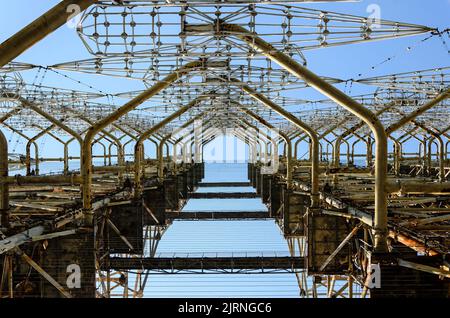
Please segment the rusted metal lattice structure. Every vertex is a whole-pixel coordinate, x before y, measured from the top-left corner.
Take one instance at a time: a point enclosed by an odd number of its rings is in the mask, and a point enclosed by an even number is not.
[[[301,7],[301,1],[120,1],[66,0],[0,45],[0,117],[3,131],[11,131],[27,143],[24,157],[8,158],[12,146],[0,132],[0,261],[0,297],[114,297],[142,297],[149,274],[158,273],[201,272],[295,272],[302,297],[365,297],[449,295],[450,168],[448,160],[450,138],[449,103],[450,69],[446,64],[439,68],[351,80],[318,75],[309,70],[303,52],[365,42],[424,35],[440,36],[442,31],[420,25],[382,19],[376,29],[368,18]],[[290,256],[259,255],[254,256],[204,255],[199,258],[157,256],[157,244],[174,219],[275,219],[287,239]],[[204,172],[202,148],[227,130],[250,147],[248,184],[223,183],[216,186],[252,185],[270,211],[225,213],[178,213],[189,198],[240,198],[254,195],[243,193],[194,193],[198,186],[212,186],[201,182]],[[66,22],[68,4],[77,4],[84,12],[76,31],[91,57],[47,66],[35,65],[14,61],[20,54]],[[21,74],[28,70],[76,75],[81,73],[143,82],[145,89],[123,92],[81,91],[26,82]],[[63,145],[64,151],[59,158],[42,158],[37,141],[46,136]],[[351,96],[336,88],[337,84],[352,82],[373,88],[369,94]],[[39,164],[43,161],[63,161],[65,169],[60,174],[40,175]],[[71,289],[67,284],[67,265],[76,264],[83,277],[80,288]],[[322,100],[305,100],[289,94],[311,87],[327,98]],[[26,167],[27,176],[10,176],[7,169],[14,164]],[[272,175],[264,172],[269,164],[280,161],[280,169]],[[144,148],[154,144],[157,158],[146,158]],[[80,171],[68,169],[70,159],[80,159]],[[381,275],[382,289],[374,284],[373,270]],[[122,105],[109,104],[111,98],[128,100]],[[69,156],[71,146],[79,150],[79,156]],[[103,160],[103,165],[93,166],[93,159]],[[307,156],[301,156],[298,149],[305,146]]]

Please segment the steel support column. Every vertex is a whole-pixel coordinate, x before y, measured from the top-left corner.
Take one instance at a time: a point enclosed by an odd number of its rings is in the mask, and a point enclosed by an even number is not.
[[[318,205],[319,189],[319,142],[317,134],[315,130],[311,127],[278,105],[274,103],[269,99],[265,96],[257,92],[248,86],[243,84],[242,88],[247,94],[267,107],[273,110],[290,122],[306,133],[310,137],[312,142],[311,153],[311,207],[315,207]],[[234,83],[238,80],[233,80]]]
[[[37,139],[38,139],[48,133],[53,129],[54,129],[56,125],[52,124],[47,128],[43,130],[39,133],[30,139],[28,141],[26,145],[26,174],[30,176],[31,170],[31,156],[30,152],[31,144],[35,144],[35,174],[39,176],[39,154],[38,147],[36,143]]]
[[[8,145],[7,140],[4,135],[0,129],[0,226],[5,227],[9,227],[9,188],[8,184],[5,180],[8,176]]]
[[[54,31],[66,23],[73,14],[71,6],[76,5],[81,12],[87,9],[91,5],[98,1],[96,0],[65,0],[55,6],[40,17],[31,23],[1,44],[0,45],[0,68],[10,62],[22,53]]]
[[[83,141],[81,160],[81,171],[83,179],[82,193],[83,197],[83,206],[86,215],[85,220],[87,224],[92,224],[93,220],[93,213],[90,211],[92,206],[91,199],[92,173],[92,153],[91,144],[94,137],[97,133],[120,118],[136,108],[147,100],[160,92],[184,75],[188,73],[196,68],[204,66],[204,61],[202,60],[191,62],[171,73],[148,89],[143,92],[121,107],[108,116],[97,122],[95,125],[90,127]]]
[[[292,156],[292,146],[290,138],[285,134],[280,131],[276,132],[285,140],[287,146],[286,165],[286,176],[287,186],[290,187],[292,183],[292,162],[291,164]],[[266,127],[273,130],[275,129],[274,126],[258,115],[247,108],[243,106],[239,106],[239,110],[244,113],[246,114]]]
[[[142,164],[144,148],[144,141],[150,137],[153,134],[183,114],[190,109],[195,106],[200,102],[201,98],[196,98],[191,102],[187,105],[181,108],[157,124],[141,134],[136,142],[135,147],[135,187],[135,198],[139,197],[142,192],[142,178],[143,174],[142,169]],[[160,143],[157,147],[158,157],[160,164],[162,159],[162,149],[160,149],[167,139],[162,138]],[[159,169],[158,171],[158,176],[161,177]]]
[[[309,85],[349,111],[365,122],[369,126],[375,137],[376,142],[375,185],[375,205],[374,228],[375,243],[374,247],[376,251],[383,252],[388,252],[387,239],[387,195],[385,191],[385,186],[387,178],[387,136],[382,124],[375,114],[338,89],[307,69],[285,54],[281,52],[258,36],[257,35],[238,25],[228,24],[222,24],[222,30],[245,41],[249,46],[257,50],[295,76],[303,80]]]

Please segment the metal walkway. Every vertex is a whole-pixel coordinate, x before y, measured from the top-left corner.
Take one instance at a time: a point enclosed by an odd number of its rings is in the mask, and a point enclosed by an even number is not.
[[[184,271],[188,271],[198,273],[215,272],[232,273],[255,272],[253,273],[297,272],[304,268],[304,259],[299,257],[280,256],[280,257],[273,256],[261,257],[254,256],[242,257],[219,257],[166,257],[140,258],[126,257],[128,258],[113,257],[109,259],[109,268],[116,270],[145,270],[158,271],[166,273],[176,273]]]
[[[190,212],[166,212],[166,218],[173,220],[195,220],[206,219],[223,220],[232,219],[236,220],[255,219],[263,219],[270,218],[269,212],[265,211],[202,211],[194,212],[188,211]]]

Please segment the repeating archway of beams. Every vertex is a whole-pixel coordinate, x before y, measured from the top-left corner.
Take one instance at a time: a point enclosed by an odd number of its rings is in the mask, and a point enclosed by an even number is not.
[[[306,62],[301,52],[307,49],[314,49],[437,32],[431,28],[414,24],[380,20],[376,29],[368,18],[279,4],[260,6],[256,4],[247,5],[233,3],[229,5],[213,6],[204,1],[199,11],[196,2],[181,6],[158,6],[145,1],[102,1],[84,13],[78,32],[90,52],[96,54],[94,58],[53,65],[50,69],[91,73],[137,79],[150,86],[177,67],[191,60],[206,57],[216,66],[203,71],[197,70],[183,77],[144,104],[120,119],[115,124],[127,129],[130,125],[143,131],[200,95],[209,94],[209,103],[218,118],[215,123],[224,127],[231,125],[226,112],[233,111],[234,102],[248,107],[283,131],[290,131],[294,128],[279,116],[246,96],[238,85],[230,87],[225,79],[236,78],[267,96],[276,103],[288,109],[321,133],[327,129],[322,126],[324,120],[337,128],[335,132],[344,131],[358,123],[358,119],[327,100],[310,101],[286,96],[285,91],[307,88],[306,84],[249,48],[232,36],[218,36],[215,30],[211,28],[218,20],[243,26],[256,33],[301,63]],[[383,123],[387,125],[391,122],[421,106],[426,100],[448,88],[450,72],[448,67],[361,79],[354,82],[378,87],[374,93],[353,97],[373,111],[378,112]],[[98,92],[92,93],[25,83],[17,72],[38,67],[27,63],[13,62],[1,69],[3,75],[0,79],[0,89],[15,91],[27,99],[36,103],[46,111],[69,124],[81,133],[90,125],[80,116],[89,112],[89,119],[95,122],[118,107],[95,100],[106,96]],[[46,123],[31,111],[22,109],[19,116],[12,116],[5,122],[22,129],[33,129]],[[449,108],[446,101],[421,116],[433,122],[437,129],[449,126],[441,117]],[[165,133],[196,115],[207,103],[203,102],[164,128],[160,133]],[[21,107],[16,101],[0,101],[1,114],[5,114],[13,108]],[[109,94],[119,99],[126,99],[136,97],[141,91],[132,91]],[[342,79],[323,77],[329,82],[335,84],[346,82]],[[387,104],[394,104],[387,110],[382,111]],[[146,30],[150,25],[152,29],[151,35]],[[113,127],[109,127],[113,131],[119,131]]]

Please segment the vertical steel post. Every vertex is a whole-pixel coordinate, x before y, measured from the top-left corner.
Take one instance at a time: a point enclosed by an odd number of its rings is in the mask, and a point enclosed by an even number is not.
[[[281,52],[258,36],[244,28],[238,25],[226,24],[222,24],[222,30],[245,41],[249,46],[259,51],[295,76],[301,79],[314,88],[364,121],[369,126],[375,137],[376,142],[375,185],[375,205],[374,228],[375,245],[374,249],[379,252],[387,252],[387,196],[386,192],[387,174],[387,136],[382,124],[375,114],[338,89],[307,69],[285,54]]]
[[[4,135],[0,129],[0,226],[5,227],[9,227],[9,188],[6,179],[8,176],[8,145],[7,140]]]
[[[190,109],[198,104],[202,98],[198,97],[185,106],[173,113],[157,124],[141,134],[136,142],[135,147],[135,164],[134,162],[135,170],[135,196],[138,197],[142,194],[142,183],[143,169],[145,169],[142,164],[144,148],[144,141],[146,140],[153,134],[183,114]],[[163,137],[164,142],[160,143],[157,147],[157,151],[160,165],[162,158],[162,152],[160,149],[165,141]]]
[[[247,94],[267,107],[272,109],[287,120],[306,133],[311,139],[311,149],[310,153],[311,161],[311,207],[317,207],[319,200],[319,160],[320,162],[319,153],[319,142],[317,132],[311,127],[278,105],[274,103],[269,99],[265,96],[257,92],[248,86],[243,84],[242,88]],[[233,79],[233,83],[238,81]]]
[[[83,181],[82,187],[83,201],[83,207],[85,214],[85,220],[87,224],[92,224],[93,220],[91,191],[92,181],[92,153],[91,144],[94,137],[97,133],[120,118],[136,108],[147,100],[160,92],[184,75],[197,68],[201,67],[205,64],[203,60],[191,62],[180,68],[174,71],[148,89],[137,96],[108,116],[99,121],[93,126],[90,127],[83,140],[81,160],[81,174]]]

